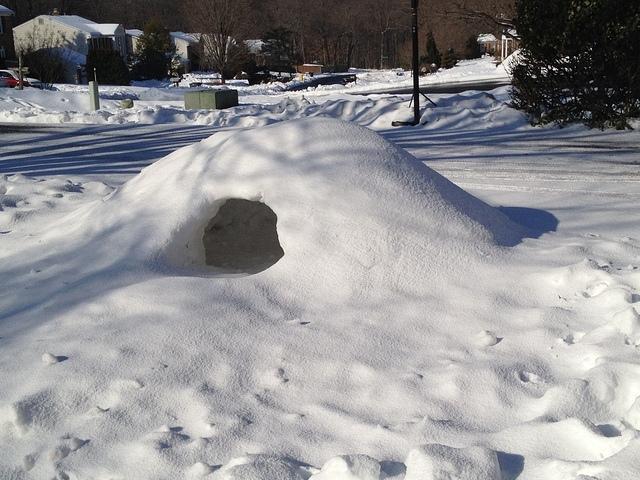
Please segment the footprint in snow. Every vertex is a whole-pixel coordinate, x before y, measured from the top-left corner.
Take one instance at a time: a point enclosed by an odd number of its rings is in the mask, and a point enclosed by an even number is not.
[[[475,335],[475,344],[480,347],[489,347],[494,346],[501,342],[503,339],[502,337],[498,337],[494,332],[488,330],[484,330]]]
[[[68,360],[69,357],[60,355],[57,356],[50,353],[44,353],[41,358],[42,362],[48,365],[52,365]]]
[[[60,445],[55,448],[49,452],[48,457],[51,462],[56,463],[65,458],[71,453],[71,449],[65,445]]]
[[[312,322],[306,321],[304,321],[299,318],[295,318],[287,320],[287,323],[301,325],[307,325],[311,323]]]
[[[75,452],[81,448],[85,445],[89,443],[89,439],[81,439],[76,437],[72,437],[69,442],[69,446],[71,450],[71,451]]]
[[[23,469],[28,472],[29,471],[35,466],[37,459],[37,458],[36,454],[28,454],[23,457]]]
[[[538,384],[543,383],[543,381],[541,377],[534,373],[525,371],[522,371],[518,373],[518,379],[523,383],[527,383]]]

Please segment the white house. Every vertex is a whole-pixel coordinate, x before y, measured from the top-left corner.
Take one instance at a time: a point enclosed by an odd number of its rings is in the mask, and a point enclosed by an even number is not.
[[[12,10],[0,4],[0,66],[2,66],[7,58],[13,58],[14,49],[13,46],[13,40],[11,32],[12,20],[14,13]]]
[[[197,55],[196,51],[200,41],[200,34],[196,33],[188,33],[178,31],[174,32],[170,32],[170,36],[175,47],[176,56],[187,73],[189,72],[196,63],[197,66]],[[144,31],[137,29],[126,29],[127,43],[130,55],[134,54],[137,48],[138,42]]]
[[[131,56],[136,52],[139,38],[143,35],[143,31],[138,29],[125,29],[127,45],[128,54]]]
[[[483,54],[487,54],[494,55],[498,49],[498,40],[494,34],[490,33],[487,33],[478,35],[477,40],[480,50]]]
[[[176,32],[169,32],[176,49],[176,55],[179,59],[186,72],[189,72],[197,61],[197,55],[196,51],[200,41],[200,34],[194,33],[186,33],[178,31]]]
[[[520,37],[515,29],[504,29],[501,40],[501,57],[503,61],[510,55],[520,48],[521,41]]]
[[[85,18],[73,15],[41,15],[13,28],[13,34],[16,52],[45,48],[56,48],[63,52],[62,56],[67,66],[67,81],[73,81],[77,67],[85,64],[87,55],[91,49],[117,50],[124,59],[127,55],[127,44],[125,30],[121,24],[99,24]]]

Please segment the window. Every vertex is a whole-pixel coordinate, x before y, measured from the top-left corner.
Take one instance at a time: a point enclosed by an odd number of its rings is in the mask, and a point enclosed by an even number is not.
[[[3,34],[5,30],[5,18],[0,16],[0,34]],[[0,58],[4,58],[5,57],[0,57]]]
[[[89,45],[90,50],[106,50],[110,51],[113,50],[113,43],[112,39],[104,37],[100,37],[96,38],[88,38]]]
[[[6,59],[6,53],[4,47],[0,47],[0,59]]]

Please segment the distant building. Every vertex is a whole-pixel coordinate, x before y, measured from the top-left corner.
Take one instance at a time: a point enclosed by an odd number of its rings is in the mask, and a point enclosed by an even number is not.
[[[123,58],[127,58],[127,43],[125,31],[121,24],[99,24],[85,18],[73,15],[41,15],[13,28],[13,35],[16,52],[49,48],[54,48],[58,50],[66,65],[65,81],[74,81],[78,67],[86,65],[86,56],[92,49],[113,50],[118,51]]]
[[[4,6],[0,5],[0,67],[5,67],[7,60],[13,60],[15,57],[14,45],[12,32],[12,28],[14,12],[10,9]]]
[[[176,55],[179,60],[185,72],[187,73],[194,69],[199,69],[199,54],[198,56],[201,35],[196,33],[186,33],[178,31],[176,32],[170,32],[174,44],[176,49]]]
[[[188,33],[178,31],[169,33],[175,47],[176,56],[185,72],[190,72],[191,70],[199,68],[199,56],[198,54],[200,42],[200,33]],[[126,29],[126,37],[129,54],[130,56],[134,55],[137,49],[139,40],[144,33],[141,29]]]
[[[256,67],[265,67],[267,63],[268,57],[265,52],[267,44],[268,43],[261,39],[251,39],[243,41],[248,50],[250,59],[254,62]]]
[[[323,65],[319,64],[314,64],[306,63],[308,64],[297,65],[296,68],[296,72],[302,74],[318,74],[322,73]]]
[[[481,54],[495,55],[498,50],[498,46],[499,42],[495,35],[491,33],[487,33],[478,35],[477,40]]]
[[[127,49],[129,57],[133,56],[137,49],[139,39],[143,35],[143,31],[138,29],[126,29],[125,32],[126,35]]]
[[[503,61],[510,55],[520,48],[521,42],[520,37],[515,29],[504,29],[501,40],[501,60]]]

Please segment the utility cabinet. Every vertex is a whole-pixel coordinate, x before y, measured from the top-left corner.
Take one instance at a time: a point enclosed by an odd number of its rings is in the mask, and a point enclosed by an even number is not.
[[[225,89],[223,90],[212,90],[190,91],[185,93],[184,98],[186,110],[208,110],[223,109],[238,106],[238,90]]]

